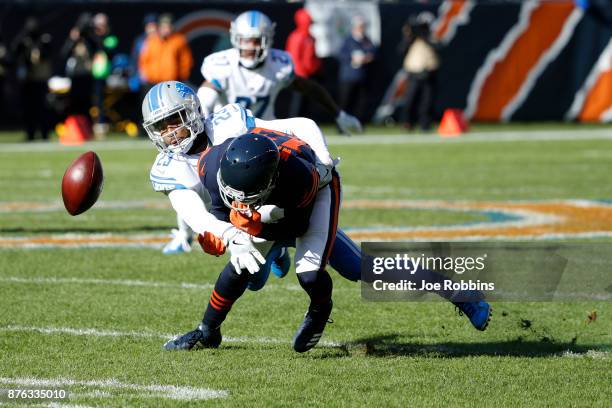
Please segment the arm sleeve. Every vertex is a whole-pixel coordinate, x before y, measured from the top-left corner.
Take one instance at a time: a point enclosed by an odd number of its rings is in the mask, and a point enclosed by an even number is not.
[[[315,153],[319,161],[326,166],[333,166],[333,161],[329,152],[326,140],[319,127],[313,120],[306,118],[295,118],[266,121],[255,118],[255,126],[282,132],[292,135],[307,143]]]
[[[207,231],[220,238],[227,229],[233,227],[230,223],[218,220],[216,217],[207,211],[203,201],[195,191],[186,189],[174,190],[169,192],[168,196],[174,209],[177,213],[195,233],[201,234]]]

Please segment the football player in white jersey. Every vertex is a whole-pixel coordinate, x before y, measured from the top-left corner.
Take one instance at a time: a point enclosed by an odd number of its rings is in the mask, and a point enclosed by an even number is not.
[[[277,95],[282,89],[287,88],[301,93],[319,103],[331,113],[335,115],[337,124],[342,131],[348,134],[362,131],[361,124],[358,119],[340,110],[327,91],[315,82],[299,76],[295,76],[291,56],[283,50],[272,48],[275,26],[266,15],[257,11],[246,11],[238,16],[231,24],[230,33],[233,48],[211,54],[204,59],[201,70],[205,80],[198,92],[204,111],[206,115],[221,103],[238,103],[250,110],[258,117],[267,120],[275,119],[274,108]]]

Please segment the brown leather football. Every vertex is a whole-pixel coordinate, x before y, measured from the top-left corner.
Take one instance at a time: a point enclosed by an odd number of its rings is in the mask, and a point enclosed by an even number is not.
[[[72,162],[65,172],[62,181],[62,196],[65,208],[73,216],[83,213],[93,206],[99,197],[103,187],[104,177],[101,162],[97,154],[92,151],[88,151],[80,156]]]

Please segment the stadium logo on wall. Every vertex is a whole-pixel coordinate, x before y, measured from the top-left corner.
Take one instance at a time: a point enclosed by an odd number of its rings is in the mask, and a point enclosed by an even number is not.
[[[208,10],[189,13],[178,20],[175,24],[175,30],[185,35],[190,42],[198,37],[207,35],[220,36],[228,36],[230,25],[235,15],[219,10]]]

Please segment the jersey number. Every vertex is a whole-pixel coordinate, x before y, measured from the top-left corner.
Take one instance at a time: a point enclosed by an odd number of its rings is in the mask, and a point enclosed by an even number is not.
[[[270,98],[269,96],[257,97],[253,98],[256,100],[252,103],[252,98],[249,97],[237,96],[235,102],[239,104],[246,109],[251,109],[251,105],[259,107],[255,113],[254,111],[256,117],[261,117],[264,113],[269,103]]]

